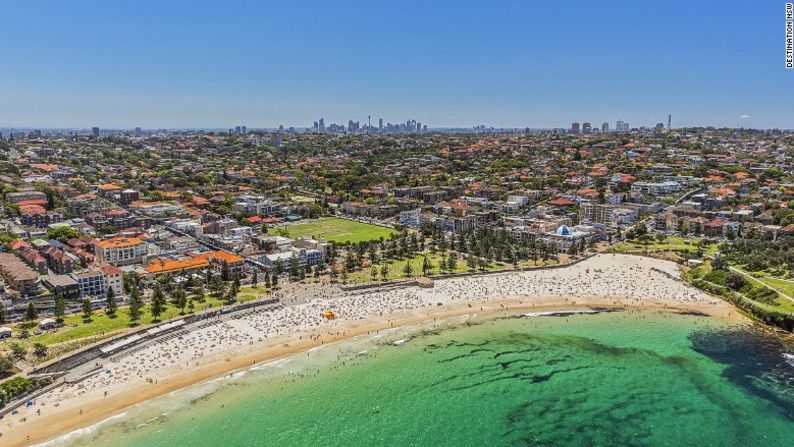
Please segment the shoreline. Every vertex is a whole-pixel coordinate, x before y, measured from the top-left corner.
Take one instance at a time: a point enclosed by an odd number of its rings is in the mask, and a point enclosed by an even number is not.
[[[437,312],[431,311],[424,315],[404,316],[388,322],[371,323],[362,325],[352,324],[341,334],[324,335],[316,339],[288,340],[267,346],[249,354],[228,359],[217,359],[190,371],[143,389],[132,389],[115,396],[111,403],[94,400],[84,405],[88,407],[97,402],[103,402],[102,406],[84,410],[81,414],[51,418],[33,423],[25,427],[35,434],[28,439],[11,434],[3,437],[4,444],[12,446],[47,443],[72,432],[98,424],[121,414],[131,407],[182,390],[242,371],[246,371],[258,365],[299,355],[316,348],[346,341],[369,333],[421,325],[434,321],[443,321],[468,316],[483,317],[521,313],[525,311],[552,312],[598,308],[606,311],[627,310],[676,314],[695,311],[712,318],[725,318],[739,322],[750,322],[746,318],[730,309],[715,309],[720,305],[671,305],[667,303],[653,302],[634,304],[604,300],[601,296],[592,300],[579,298],[574,305],[567,301],[521,303],[517,298],[490,301],[491,305],[480,310],[465,306],[455,309],[447,309]],[[64,414],[67,410],[80,411],[74,408],[63,408]]]
[[[282,335],[267,337],[265,341],[247,346],[240,345],[204,356],[192,366],[169,372],[157,370],[151,382],[133,381],[117,384],[110,395],[103,395],[99,389],[89,391],[83,395],[42,396],[33,407],[26,409],[12,421],[8,418],[0,423],[3,445],[29,445],[54,440],[77,430],[94,425],[122,413],[127,408],[164,395],[268,362],[304,353],[314,348],[377,332],[465,316],[489,316],[498,314],[579,309],[620,309],[652,312],[687,313],[696,312],[705,316],[747,323],[751,321],[727,303],[704,294],[690,300],[677,294],[672,297],[648,285],[650,280],[675,282],[664,275],[653,278],[646,277],[658,264],[622,256],[602,255],[593,274],[583,266],[553,271],[551,278],[564,281],[565,276],[582,279],[593,294],[581,294],[582,286],[578,284],[571,285],[577,292],[569,293],[563,289],[551,289],[548,278],[536,272],[506,273],[475,281],[468,279],[448,280],[435,290],[412,290],[408,292],[423,294],[424,306],[401,310],[383,311],[358,318],[342,318],[315,326],[295,327]],[[546,295],[510,294],[516,287],[511,282],[535,281],[550,292]],[[356,305],[365,306],[358,299],[375,300],[377,294],[348,296]],[[449,296],[454,286],[464,288],[470,296]],[[609,269],[610,262],[627,270],[606,274],[599,269]],[[688,293],[698,291],[680,283],[675,286]],[[621,286],[628,291],[623,295],[609,295],[611,291],[617,292]],[[39,416],[35,413],[38,408],[49,414]],[[636,293],[636,286],[651,289]],[[627,278],[627,271],[637,278]],[[673,263],[666,268],[675,271]],[[603,284],[596,284],[603,279],[608,280]],[[625,284],[634,279],[631,287]],[[51,405],[47,406],[47,396]]]

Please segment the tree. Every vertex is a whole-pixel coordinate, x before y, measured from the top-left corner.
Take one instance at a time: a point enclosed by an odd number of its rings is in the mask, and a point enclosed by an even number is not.
[[[725,286],[733,290],[737,291],[744,287],[747,283],[743,276],[734,272],[730,272],[725,275],[724,282]]]
[[[156,284],[154,288],[150,310],[153,317],[153,321],[158,321],[164,310],[165,298],[162,290],[159,284]]]
[[[407,260],[403,269],[403,273],[405,277],[411,277],[413,273],[413,269],[411,263],[411,259]]]
[[[422,265],[421,267],[423,276],[428,276],[431,271],[433,267],[427,256],[423,257]]]
[[[184,315],[185,311],[185,307],[187,306],[187,297],[185,289],[180,287],[176,290],[175,295],[175,302],[176,306],[180,309],[180,314]]]
[[[371,269],[370,270],[371,281],[373,282],[376,280],[378,273],[378,269],[376,265],[372,265]]]
[[[236,302],[236,298],[239,291],[239,290],[234,282],[232,282],[229,286],[226,296],[226,300],[227,304],[233,304]]]
[[[33,352],[34,356],[40,359],[46,357],[48,352],[48,348],[44,345],[41,343],[36,342],[33,346]]]
[[[130,293],[130,299],[129,314],[130,320],[133,325],[137,323],[140,319],[140,313],[141,301],[140,292],[137,286],[133,286]]]
[[[222,281],[226,281],[230,280],[230,272],[229,268],[228,263],[225,259],[222,264],[221,275]]]
[[[1,302],[0,305],[0,324],[5,324],[7,319],[6,312],[4,307]]]
[[[62,325],[64,321],[65,311],[65,301],[60,293],[56,293],[55,300],[54,314],[56,321],[59,325]]]
[[[25,314],[25,320],[29,322],[31,322],[37,319],[38,317],[38,313],[36,308],[33,302],[29,302]]]
[[[271,276],[271,288],[274,289],[278,288],[278,276],[274,274],[274,275]]]
[[[389,264],[385,264],[381,267],[380,272],[381,280],[385,282],[388,278],[389,268],[390,270]]]
[[[85,321],[89,321],[91,320],[92,312],[92,308],[90,300],[86,297],[82,302],[82,312],[83,320]]]
[[[252,273],[251,281],[251,285],[255,288],[257,287],[258,283],[258,270],[255,268]]]
[[[62,243],[66,243],[68,240],[81,237],[82,236],[80,232],[68,226],[58,226],[60,227],[53,228],[47,231],[47,238],[57,240]]]
[[[447,261],[447,268],[449,272],[455,273],[457,269],[457,261],[458,257],[457,253],[453,252],[452,253],[451,252]]]
[[[10,344],[11,352],[12,357],[16,360],[23,360],[26,356],[27,352],[25,348],[23,347],[18,343],[15,342]]]
[[[727,271],[728,270],[728,266],[727,262],[724,257],[720,256],[717,256],[712,262],[712,268],[718,270],[723,270]]]
[[[117,304],[114,291],[112,287],[108,287],[106,299],[106,314],[111,318],[116,318]]]
[[[214,274],[211,281],[209,284],[209,289],[210,295],[216,298],[220,298],[226,289],[225,283],[221,277]]]

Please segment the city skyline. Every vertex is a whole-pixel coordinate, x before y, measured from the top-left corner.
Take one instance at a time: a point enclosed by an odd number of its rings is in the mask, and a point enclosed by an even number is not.
[[[256,127],[304,126],[325,115],[329,121],[366,120],[367,115],[408,116],[437,128],[469,127],[482,123],[499,128],[565,128],[577,117],[630,117],[631,122],[651,126],[673,112],[679,126],[794,128],[794,76],[783,67],[781,2],[763,2],[751,9],[738,2],[710,2],[686,3],[687,14],[679,14],[683,2],[527,4],[503,1],[498,8],[485,8],[476,2],[383,4],[359,9],[353,2],[284,4],[241,1],[230,8],[209,2],[170,2],[166,5],[144,1],[131,5],[113,5],[97,2],[5,5],[7,23],[0,32],[11,64],[0,76],[5,105],[0,112],[0,127],[222,128],[229,123],[247,122]]]

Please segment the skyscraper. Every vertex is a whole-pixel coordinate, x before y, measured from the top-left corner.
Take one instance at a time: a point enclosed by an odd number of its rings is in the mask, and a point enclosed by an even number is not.
[[[246,134],[247,132],[247,126],[241,126],[241,130],[243,134]]]
[[[240,134],[242,130],[241,126],[236,126],[234,130],[235,135],[236,134]]]
[[[383,119],[381,118],[379,118],[379,122],[378,126],[379,132],[382,132],[383,130]]]
[[[580,126],[579,122],[574,122],[571,124],[571,128],[570,133],[575,134],[579,134],[580,132]]]
[[[92,127],[92,135],[95,137],[99,137],[100,135],[100,128],[98,127]]]
[[[603,122],[601,126],[601,132],[604,133],[608,133],[609,131],[609,126],[608,122]]]
[[[588,122],[584,122],[582,125],[582,133],[585,134],[590,134],[591,132],[591,124]]]

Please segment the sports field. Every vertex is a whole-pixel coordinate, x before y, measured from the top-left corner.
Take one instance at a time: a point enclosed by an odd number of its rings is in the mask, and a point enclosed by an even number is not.
[[[392,234],[398,234],[398,232],[389,228],[338,218],[327,218],[312,222],[293,224],[285,226],[281,228],[288,237],[294,238],[302,236],[309,236],[331,242],[343,243],[348,242],[359,242],[363,241],[376,240],[382,237],[387,240]]]

